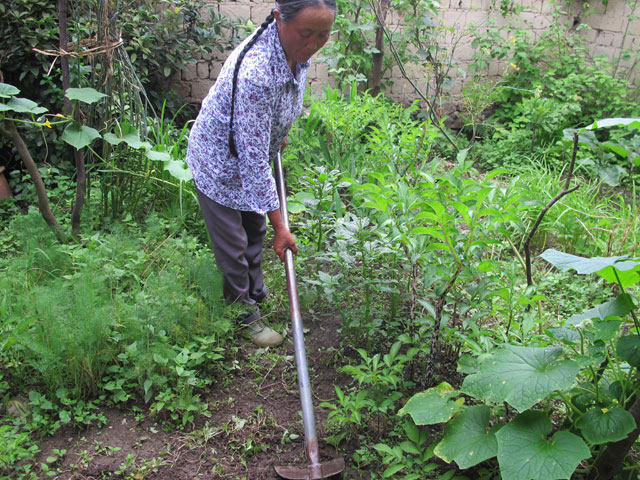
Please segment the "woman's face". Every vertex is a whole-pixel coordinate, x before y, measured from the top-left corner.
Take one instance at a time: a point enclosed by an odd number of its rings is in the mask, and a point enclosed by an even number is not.
[[[277,23],[279,37],[289,64],[296,62],[303,63],[307,61],[326,43],[329,38],[335,17],[334,12],[325,6],[304,7],[295,17],[287,22],[283,21],[279,12],[276,8],[273,13]]]

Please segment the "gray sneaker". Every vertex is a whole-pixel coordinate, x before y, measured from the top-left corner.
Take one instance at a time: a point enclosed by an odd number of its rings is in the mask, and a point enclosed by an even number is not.
[[[266,324],[262,319],[259,319],[247,325],[246,326],[248,335],[252,342],[257,345],[263,347],[280,345],[284,340],[282,336]]]

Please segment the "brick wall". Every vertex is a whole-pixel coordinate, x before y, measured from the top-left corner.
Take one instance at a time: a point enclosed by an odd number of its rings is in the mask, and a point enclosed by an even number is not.
[[[567,20],[576,26],[590,26],[577,29],[587,40],[593,54],[604,54],[616,60],[624,49],[640,50],[640,19],[629,21],[634,15],[640,16],[640,4],[636,9],[633,1],[631,7],[626,0],[610,0],[605,7],[600,0],[594,0],[590,13],[586,14],[582,2],[575,0],[568,8],[567,14],[557,20],[562,21]],[[472,61],[473,51],[468,26],[473,23],[484,27],[492,18],[499,23],[505,20],[492,8],[492,0],[442,0],[438,18],[439,25],[454,27],[455,33],[442,37],[442,43],[447,46],[456,43],[454,59],[459,67],[466,71]],[[179,79],[175,79],[174,86],[185,100],[194,103],[199,103],[206,94],[219,72],[225,56],[215,56],[211,58],[204,58],[184,71]],[[251,20],[255,24],[260,24],[268,14],[273,6],[272,0],[224,0],[220,3],[210,0],[217,10],[225,16]],[[516,0],[517,4],[525,7],[519,18],[528,22],[535,36],[540,34],[555,21],[552,15],[554,3],[547,0]],[[386,76],[394,83],[386,92],[397,101],[409,102],[416,98],[416,94],[406,80],[402,77],[398,68],[394,67]],[[314,61],[308,75],[308,81],[312,88],[332,84],[326,65]],[[465,77],[453,71],[454,81],[450,90],[450,99],[445,110],[453,110]],[[629,61],[621,60],[619,66],[621,72],[631,71],[630,79],[639,80],[638,68]],[[503,62],[496,62],[490,66],[489,75],[499,77],[510,67]],[[423,88],[428,80],[424,71],[414,67],[411,78]]]

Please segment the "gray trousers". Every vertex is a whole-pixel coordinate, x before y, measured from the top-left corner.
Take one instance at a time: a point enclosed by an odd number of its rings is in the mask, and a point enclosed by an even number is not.
[[[260,314],[257,303],[266,297],[267,290],[264,284],[261,264],[263,247],[266,230],[266,221],[265,216],[254,212],[237,210],[226,207],[217,203],[196,189],[199,202],[210,238],[218,269],[223,273],[224,279],[223,295],[229,303],[242,303],[248,310],[238,320],[243,323],[248,324],[260,318]]]

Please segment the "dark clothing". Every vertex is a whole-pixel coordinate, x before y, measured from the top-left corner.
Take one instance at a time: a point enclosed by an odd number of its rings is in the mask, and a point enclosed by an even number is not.
[[[265,216],[254,212],[237,210],[218,204],[200,191],[196,189],[198,198],[212,244],[218,268],[224,275],[224,296],[230,303],[241,302],[248,306],[249,311],[241,320],[245,323],[250,323],[260,318],[257,303],[267,296],[267,289],[264,283],[261,265],[262,251],[266,230],[266,221]]]

